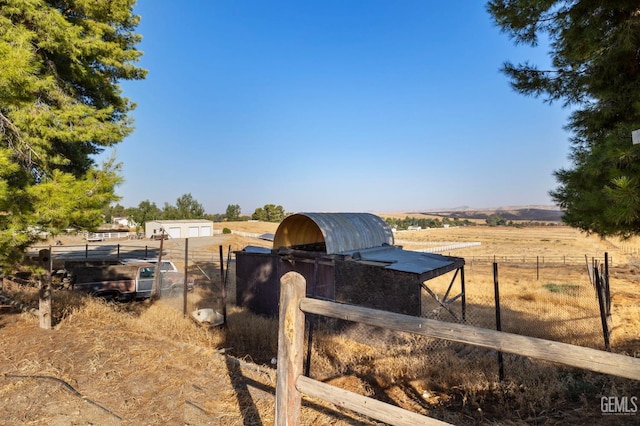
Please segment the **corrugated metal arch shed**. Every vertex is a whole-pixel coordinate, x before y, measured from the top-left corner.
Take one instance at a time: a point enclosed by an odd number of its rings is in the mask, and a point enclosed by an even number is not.
[[[327,254],[334,254],[346,251],[363,249],[388,245],[393,245],[394,239],[391,229],[380,217],[367,213],[299,213],[287,217],[280,224],[275,234],[274,243],[274,249],[318,243],[325,243]]]

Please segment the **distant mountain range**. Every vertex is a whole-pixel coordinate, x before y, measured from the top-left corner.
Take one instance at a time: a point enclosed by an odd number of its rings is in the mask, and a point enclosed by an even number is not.
[[[451,209],[440,209],[432,211],[416,212],[411,214],[416,214],[473,220],[472,219],[480,220],[485,219],[491,216],[499,216],[507,220],[531,221],[560,222],[562,217],[562,211],[556,207],[550,206],[529,206],[517,207],[503,207],[487,209],[476,209],[464,207]]]

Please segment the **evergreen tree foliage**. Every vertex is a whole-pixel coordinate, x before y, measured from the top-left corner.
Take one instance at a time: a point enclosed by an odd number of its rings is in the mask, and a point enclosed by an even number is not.
[[[204,207],[196,200],[193,197],[190,193],[183,195],[177,199],[176,203],[176,207],[178,219],[201,219],[204,217],[205,211]]]
[[[163,206],[162,211],[161,219],[164,220],[177,220],[181,219],[179,215],[178,209],[174,206],[167,202],[165,202]]]
[[[162,211],[158,208],[156,204],[148,200],[145,200],[139,203],[138,207],[135,207],[127,209],[131,218],[138,226],[143,227],[147,221],[162,219]]]
[[[541,69],[527,62],[515,65],[506,61],[502,70],[510,79],[514,90],[525,95],[541,97],[548,103],[559,101],[572,111],[566,128],[572,132],[571,151],[572,168],[562,169],[555,172],[559,187],[549,193],[565,212],[563,220],[570,225],[602,236],[615,235],[626,237],[640,234],[640,146],[631,145],[631,132],[640,128],[640,2],[636,0],[619,0],[607,2],[589,0],[490,0],[487,7],[496,24],[518,44],[522,43],[535,46],[543,36],[550,44],[551,69]]]
[[[423,229],[436,228],[442,228],[446,224],[452,226],[473,226],[476,224],[466,219],[452,218],[452,219],[445,217],[441,219],[435,218],[420,218],[407,216],[403,219],[395,218],[385,218],[384,220],[389,226],[398,230],[406,230],[410,227],[414,226],[418,226]]]
[[[111,223],[114,217],[122,217],[129,218],[129,213],[125,207],[120,204],[115,205],[110,205],[104,208],[103,209],[102,215],[105,223]]]
[[[33,243],[43,231],[55,234],[66,228],[93,229],[102,222],[102,210],[117,198],[113,189],[121,181],[118,163],[112,158],[99,167],[92,156],[116,144],[132,131],[132,121],[127,115],[135,105],[120,93],[119,80],[143,79],[147,72],[134,65],[142,53],[134,48],[141,38],[134,31],[140,19],[131,12],[136,0],[0,0],[0,266],[18,259],[26,246]]]
[[[227,206],[227,207],[225,215],[226,220],[231,221],[235,221],[239,220],[241,214],[241,210],[240,206],[236,204],[231,206],[231,204]]]
[[[284,209],[281,205],[267,204],[263,207],[257,208],[252,215],[251,219],[263,221],[268,222],[281,222],[287,215]]]
[[[488,226],[493,226],[491,227],[498,226],[502,226],[507,225],[507,220],[502,217],[499,215],[490,215],[485,221]]]
[[[173,220],[196,219],[204,219],[208,217],[205,213],[204,207],[189,193],[181,196],[176,200],[175,206],[167,202],[164,203],[163,208],[159,208],[156,203],[146,200],[139,203],[138,207],[134,207],[126,209],[128,215],[138,226],[143,227],[146,222],[154,220]]]

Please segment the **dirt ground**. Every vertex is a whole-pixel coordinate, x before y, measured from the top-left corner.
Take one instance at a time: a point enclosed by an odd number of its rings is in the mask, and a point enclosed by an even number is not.
[[[43,330],[38,328],[37,320],[4,308],[0,322],[3,343],[0,352],[0,369],[3,373],[0,389],[0,404],[2,408],[2,424],[62,425],[119,424],[243,424],[241,409],[231,406],[221,412],[215,401],[232,400],[234,385],[243,379],[238,367],[226,365],[224,358],[212,351],[150,338],[121,330],[98,327],[89,323],[79,327],[70,327],[65,324],[54,330]],[[158,354],[159,358],[155,360],[145,357],[144,353]],[[99,351],[112,353],[102,357],[98,355]],[[99,364],[94,361],[102,358]]]
[[[105,315],[103,306],[97,305],[95,310],[72,311],[50,331],[39,328],[37,317],[8,304],[0,304],[0,425],[28,424],[40,425],[269,425],[274,423],[275,372],[271,365],[257,365],[249,358],[238,359],[225,355],[225,349],[215,337],[206,336],[193,339],[190,333],[203,334],[201,327],[191,323],[185,325],[182,317],[173,318],[174,310],[164,310],[161,304],[151,306],[147,301],[127,305],[126,320]],[[611,272],[616,284],[613,299],[617,349],[637,358],[640,354],[640,318],[637,307],[640,302],[640,261],[615,251],[616,259],[626,259]],[[314,401],[306,401],[302,416],[304,425],[343,425],[376,424],[360,417]],[[249,244],[269,247],[269,242],[239,235],[217,235],[210,238],[192,239],[195,248],[215,252],[220,245],[238,250]],[[240,223],[223,225],[239,232],[274,233],[278,224]],[[148,318],[164,317],[176,329],[169,334],[145,328]],[[511,419],[505,424],[563,424],[543,414],[539,419],[519,421]],[[399,386],[390,390],[398,395],[386,397],[397,401],[406,400],[408,409],[417,405]],[[636,417],[599,418],[599,424],[634,424]],[[363,383],[354,377],[335,378],[344,387],[357,391]],[[446,237],[436,236],[443,241],[454,241],[459,238],[450,232]],[[160,244],[146,240],[132,240],[129,244]],[[467,418],[467,424],[476,424],[477,418]],[[584,423],[576,412],[575,424]],[[455,423],[465,416],[455,416],[451,421]],[[62,242],[67,245],[76,242],[70,239]],[[603,241],[603,247],[614,250]]]
[[[0,302],[0,425],[228,425],[273,425],[275,405],[275,370],[273,365],[259,365],[247,360],[227,356],[217,330],[208,337],[192,338],[207,331],[191,320],[182,318],[173,307],[157,302],[138,302],[122,305],[128,320],[112,317],[99,304],[94,315],[86,309],[70,313],[51,330],[40,329],[37,315],[24,312],[12,304]],[[250,244],[268,246],[270,242],[240,235],[217,235],[212,237],[190,240],[191,250],[206,250],[217,256],[219,245],[236,251]],[[356,416],[341,414],[313,403],[304,409],[304,424],[354,424]],[[232,229],[252,233],[276,232],[277,224],[239,223]],[[176,331],[149,331],[143,324],[156,321],[158,317],[176,327]],[[148,240],[125,240],[122,245],[158,247],[161,242]],[[77,237],[62,237],[62,247],[85,244]],[[180,245],[185,242],[164,241],[165,248]]]

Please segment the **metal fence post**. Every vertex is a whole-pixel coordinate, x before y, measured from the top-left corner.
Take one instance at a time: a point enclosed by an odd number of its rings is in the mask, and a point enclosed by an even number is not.
[[[599,306],[602,329],[603,329],[603,335],[605,348],[608,352],[610,349],[610,332],[609,330],[606,312],[606,301],[604,300],[605,294],[605,284],[603,283],[603,279],[599,272],[597,268],[594,268],[595,283]]]
[[[498,268],[498,264],[493,262],[494,293],[495,301],[496,327],[496,331],[502,331],[501,326],[500,296],[499,295]],[[504,380],[504,369],[503,356],[502,352],[498,351],[497,355],[498,359],[499,375],[499,380],[502,381]]]
[[[223,247],[221,244],[219,247],[220,265],[220,269],[221,291],[223,316],[226,325],[226,315],[227,317],[226,308],[226,288],[224,264]]]
[[[607,251],[604,254],[605,265],[604,266],[604,281],[606,308],[606,312],[608,320],[611,316],[611,302],[609,282],[609,265],[610,259]]]

